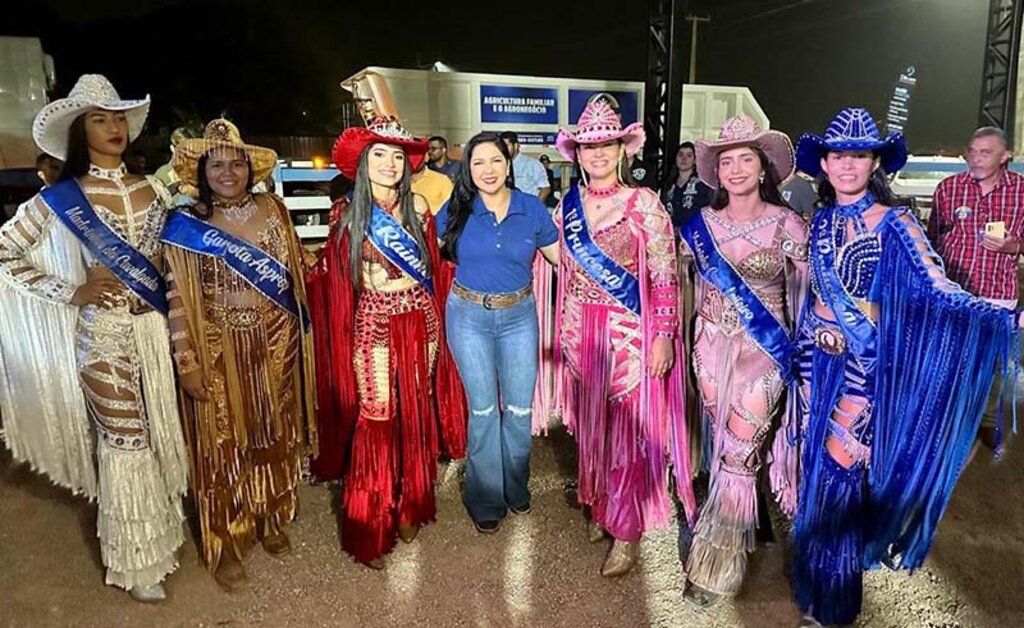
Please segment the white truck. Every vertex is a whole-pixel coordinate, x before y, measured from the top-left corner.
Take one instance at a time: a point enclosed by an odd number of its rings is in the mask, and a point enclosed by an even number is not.
[[[36,38],[2,36],[0,40],[0,169],[23,168],[34,167],[35,159],[38,152],[32,140],[31,127],[33,119],[40,109],[49,102],[48,95],[55,85],[54,64],[51,56],[44,54],[40,40]]]
[[[375,114],[396,115],[411,132],[419,136],[440,135],[446,137],[453,157],[471,137],[481,131],[516,131],[523,151],[531,155],[547,154],[556,168],[565,162],[553,147],[559,126],[573,126],[590,97],[598,93],[611,94],[618,101],[623,123],[628,124],[642,119],[644,108],[644,86],[643,82],[399,69],[370,66],[345,79],[341,85],[349,90],[364,109],[364,118]],[[768,129],[770,121],[748,88],[734,86],[686,85],[683,90],[683,106],[680,141],[715,137],[724,119],[742,113],[750,116]],[[328,174],[314,167],[313,162],[287,162],[275,174],[279,191],[305,180],[311,183],[329,178]],[[330,202],[326,197],[292,196],[285,193],[285,200],[289,208],[300,215],[327,211]],[[325,225],[301,225],[298,232],[306,240],[326,237]]]

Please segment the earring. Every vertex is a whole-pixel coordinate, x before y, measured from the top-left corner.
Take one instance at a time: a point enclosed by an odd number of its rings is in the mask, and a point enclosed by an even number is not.
[[[587,176],[586,171],[581,165],[580,168],[580,177],[584,185],[584,187],[589,187],[589,182]]]
[[[762,172],[759,176],[759,182],[763,184],[765,180],[765,174]]]
[[[617,173],[618,181],[620,185],[625,185],[624,166],[624,159],[620,159],[618,164]]]

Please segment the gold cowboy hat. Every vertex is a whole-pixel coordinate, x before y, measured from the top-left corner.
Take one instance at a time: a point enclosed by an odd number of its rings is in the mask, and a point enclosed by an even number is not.
[[[238,129],[232,122],[222,118],[211,120],[206,126],[202,138],[190,138],[181,140],[175,147],[172,166],[182,183],[181,191],[194,197],[197,193],[198,179],[198,163],[200,159],[214,149],[229,148],[240,150],[246,154],[250,164],[253,186],[270,176],[277,165],[277,153],[271,149],[247,144],[243,142]]]

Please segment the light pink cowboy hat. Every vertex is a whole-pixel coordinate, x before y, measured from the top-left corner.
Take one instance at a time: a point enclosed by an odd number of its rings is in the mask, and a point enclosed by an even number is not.
[[[700,139],[696,141],[696,163],[698,175],[702,181],[712,188],[717,188],[719,183],[717,171],[718,155],[725,150],[747,146],[756,147],[763,151],[775,169],[780,181],[787,179],[793,173],[795,164],[793,146],[789,137],[782,132],[770,130],[762,130],[754,120],[743,114],[728,119],[723,123],[718,138],[713,142]]]
[[[631,124],[623,130],[620,117],[604,99],[597,99],[587,105],[578,119],[576,134],[565,128],[560,128],[555,144],[560,154],[570,161],[575,161],[576,157],[575,150],[580,145],[597,144],[616,139],[621,140],[624,146],[626,157],[631,158],[641,150],[645,141],[645,133],[642,124],[638,122]]]

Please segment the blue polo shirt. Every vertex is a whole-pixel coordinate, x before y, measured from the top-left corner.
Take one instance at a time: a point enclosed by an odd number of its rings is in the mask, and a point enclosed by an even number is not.
[[[473,210],[458,241],[457,250],[458,262],[455,279],[464,287],[474,291],[492,294],[518,291],[532,282],[532,265],[537,249],[555,243],[560,235],[547,209],[538,197],[526,194],[518,190],[512,190],[508,213],[500,224],[487,208],[478,194],[473,201]],[[446,203],[435,218],[439,236],[446,231],[448,216],[448,204]]]

